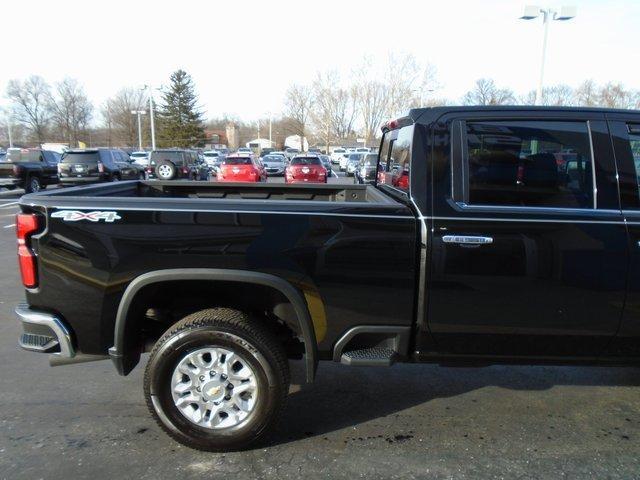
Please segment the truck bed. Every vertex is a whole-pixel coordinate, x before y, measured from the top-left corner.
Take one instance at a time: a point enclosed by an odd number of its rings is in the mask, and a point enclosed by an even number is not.
[[[244,211],[248,209],[288,212],[302,211],[309,212],[341,212],[345,214],[402,215],[412,215],[407,207],[370,185],[346,185],[318,184],[300,185],[224,183],[189,181],[127,181],[53,190],[25,196],[21,201],[21,205],[51,208],[145,210],[177,209],[195,211],[203,210]]]
[[[363,185],[308,184],[304,185],[229,183],[224,183],[189,181],[132,181],[116,183],[102,184],[81,188],[71,188],[48,193],[43,196],[68,197],[92,197],[163,198],[197,198],[237,200],[275,200],[347,202],[390,203],[390,199],[371,186]]]

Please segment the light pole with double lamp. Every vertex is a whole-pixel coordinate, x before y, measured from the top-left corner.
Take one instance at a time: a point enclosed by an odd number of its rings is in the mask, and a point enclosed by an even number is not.
[[[542,50],[542,54],[539,78],[536,92],[535,105],[540,105],[542,101],[542,96],[544,73],[549,25],[551,20],[558,21],[566,21],[575,17],[578,9],[574,6],[562,6],[559,11],[549,8],[544,8],[534,5],[529,5],[525,7],[524,14],[519,18],[525,20],[532,20],[537,18],[542,14],[544,28]]]
[[[143,150],[142,143],[141,122],[141,115],[145,115],[147,111],[143,110],[132,110],[131,113],[133,115],[137,115],[138,132],[139,142],[139,150],[141,151]]]

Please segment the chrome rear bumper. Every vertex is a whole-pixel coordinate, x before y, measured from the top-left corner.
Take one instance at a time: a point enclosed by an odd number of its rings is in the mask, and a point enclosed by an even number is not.
[[[70,331],[63,321],[54,315],[49,313],[33,310],[26,304],[21,304],[16,307],[15,312],[23,326],[23,333],[20,338],[19,345],[25,350],[43,353],[51,353],[57,357],[70,358],[75,357],[76,353],[74,348]]]

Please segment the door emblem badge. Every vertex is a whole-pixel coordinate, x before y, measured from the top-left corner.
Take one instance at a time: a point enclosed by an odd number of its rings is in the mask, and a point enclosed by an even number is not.
[[[75,222],[85,220],[96,222],[103,220],[107,223],[111,223],[122,218],[117,212],[111,211],[100,211],[84,212],[72,210],[55,211],[51,216],[53,218],[60,218],[67,222]]]

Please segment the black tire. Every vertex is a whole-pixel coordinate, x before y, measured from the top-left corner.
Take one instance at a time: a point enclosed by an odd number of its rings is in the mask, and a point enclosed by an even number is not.
[[[116,182],[120,181],[120,176],[117,174],[112,174],[111,180],[112,182]]]
[[[157,164],[155,170],[156,177],[161,180],[172,180],[176,178],[178,172],[176,167],[171,161],[164,160]]]
[[[289,371],[287,358],[282,346],[268,329],[260,323],[260,319],[251,319],[246,313],[226,308],[215,308],[200,311],[186,317],[171,327],[157,342],[151,352],[144,379],[144,390],[147,406],[158,424],[169,436],[186,446],[205,451],[227,451],[243,449],[262,440],[270,431],[281,415],[289,389]],[[218,429],[213,429],[200,426],[185,417],[174,404],[171,391],[171,380],[174,370],[181,359],[190,352],[208,346],[216,346],[231,350],[245,359],[255,373],[258,387],[257,401],[250,415],[235,426]]]
[[[25,193],[33,193],[42,190],[42,184],[40,178],[37,176],[33,175],[33,176],[28,177],[24,187]]]

